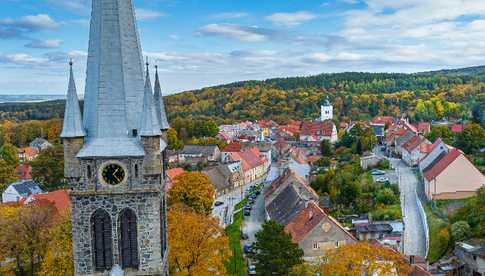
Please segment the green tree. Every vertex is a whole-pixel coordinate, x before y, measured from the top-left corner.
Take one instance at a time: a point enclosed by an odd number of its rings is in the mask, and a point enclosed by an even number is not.
[[[167,131],[167,133],[168,149],[173,150],[179,150],[183,148],[183,142],[180,140],[179,139],[177,135],[177,131],[175,129],[171,128]]]
[[[391,188],[384,188],[384,189],[378,191],[376,198],[376,202],[382,204],[387,205],[391,205],[397,203],[398,199],[398,197]]]
[[[5,143],[0,149],[0,158],[6,161],[10,166],[15,167],[19,164],[18,151],[16,147],[11,144],[7,143]]]
[[[457,222],[458,221],[464,220],[468,223],[472,230],[472,236],[481,237],[485,236],[485,187],[481,187],[477,192],[475,196],[471,198],[466,202],[464,207],[460,208],[453,216],[453,221]]]
[[[62,145],[56,145],[40,152],[37,158],[31,162],[32,170],[32,178],[41,185],[43,189],[49,191],[56,190],[60,188],[65,187],[67,184],[64,179],[64,153]]]
[[[461,241],[465,239],[470,235],[471,231],[470,225],[465,221],[457,221],[451,225],[451,231],[452,237],[454,241]]]
[[[257,275],[288,275],[292,268],[297,265],[302,264],[303,250],[299,248],[297,244],[293,243],[290,235],[284,232],[284,227],[273,221],[268,221],[263,224],[263,228],[260,232],[256,233],[256,241],[249,256],[255,261]]]
[[[467,154],[477,153],[481,148],[485,147],[485,131],[480,125],[476,124],[472,124],[467,127],[460,133],[456,136],[456,146],[462,150]]]
[[[431,130],[426,136],[426,138],[430,140],[431,142],[435,142],[438,138],[441,138],[445,143],[449,144],[453,144],[454,140],[454,135],[452,131],[450,130],[448,126],[439,125],[437,126],[433,126],[432,125]]]
[[[322,156],[327,157],[328,157],[332,156],[333,152],[332,150],[332,146],[330,142],[331,141],[326,140],[322,140],[321,144],[320,145],[320,149]]]

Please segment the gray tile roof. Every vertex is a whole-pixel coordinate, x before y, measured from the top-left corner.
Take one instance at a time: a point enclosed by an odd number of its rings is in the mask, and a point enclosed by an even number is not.
[[[293,185],[288,185],[285,189],[278,194],[270,204],[266,207],[269,216],[271,220],[273,220],[282,225],[285,225],[289,222],[302,210],[306,207],[306,200],[302,198],[299,194],[295,189]]]
[[[191,155],[202,154],[202,155],[207,157],[213,154],[216,148],[218,148],[218,146],[216,145],[185,145],[183,149],[178,153],[181,154],[186,154]]]
[[[153,103],[153,92],[150,79],[149,72],[148,64],[147,64],[145,85],[144,92],[144,98],[142,114],[140,131],[139,136],[161,136],[161,130],[159,122],[157,116],[154,104]]]
[[[64,119],[63,128],[61,134],[61,138],[65,138],[84,137],[85,133],[82,123],[82,119],[76,87],[74,79],[73,71],[72,66],[72,62],[70,62],[70,73],[68,89],[66,102]]]
[[[212,183],[215,187],[217,191],[223,191],[227,189],[231,188],[231,177],[232,175],[230,171],[227,167],[226,165],[220,165],[210,169],[204,170],[204,174],[206,174],[210,179]]]
[[[170,126],[168,122],[166,113],[165,109],[165,105],[163,99],[159,77],[158,73],[158,69],[156,66],[155,83],[154,94],[155,106],[161,129],[166,130],[170,128]]]
[[[123,137],[121,138],[96,138],[88,140],[76,157],[82,158],[97,157],[139,157],[145,155],[144,149],[140,143],[136,138],[127,138]]]

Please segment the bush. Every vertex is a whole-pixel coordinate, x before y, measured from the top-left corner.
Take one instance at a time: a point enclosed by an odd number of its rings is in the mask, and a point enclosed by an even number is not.
[[[390,162],[386,159],[382,160],[377,164],[378,169],[386,170],[390,169]]]
[[[378,192],[376,198],[376,200],[378,204],[391,205],[397,203],[399,200],[397,196],[395,195],[394,191],[390,188],[384,188]]]
[[[465,239],[469,236],[471,232],[471,228],[469,224],[465,221],[458,221],[454,223],[453,223],[451,227],[451,233],[454,241],[461,241]]]

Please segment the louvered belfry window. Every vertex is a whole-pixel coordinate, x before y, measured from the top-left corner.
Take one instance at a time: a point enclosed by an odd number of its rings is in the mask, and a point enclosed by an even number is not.
[[[93,237],[94,261],[96,271],[103,271],[111,269],[113,264],[112,239],[112,229],[111,220],[109,215],[105,210],[98,209],[92,216],[91,221]]]
[[[120,248],[123,268],[138,268],[139,264],[138,252],[137,233],[137,221],[136,214],[130,209],[126,209],[121,212],[120,217],[120,229],[121,233]]]

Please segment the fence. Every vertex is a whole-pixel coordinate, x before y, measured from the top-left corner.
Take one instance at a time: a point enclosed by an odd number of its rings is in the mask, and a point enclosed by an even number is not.
[[[426,247],[425,257],[427,257],[429,252],[429,230],[427,221],[427,217],[424,208],[416,190],[415,189],[416,199],[417,203],[421,220],[425,231]]]

